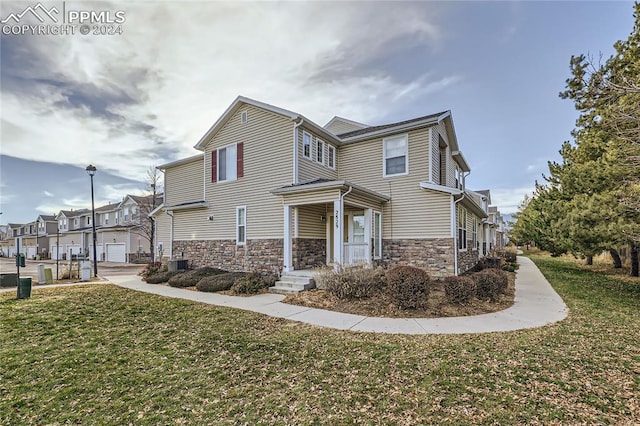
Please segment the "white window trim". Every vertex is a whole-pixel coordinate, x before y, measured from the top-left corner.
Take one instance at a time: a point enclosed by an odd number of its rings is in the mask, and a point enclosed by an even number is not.
[[[246,244],[247,236],[247,210],[246,206],[237,206],[236,209],[236,218],[235,222],[236,234],[236,245],[240,246],[244,246]],[[239,228],[240,226],[244,226],[244,241],[240,242],[239,239]],[[242,224],[242,225],[238,223],[239,216],[239,212],[240,210],[244,210],[244,224]]]
[[[237,143],[231,143],[233,144],[228,144],[224,146],[222,146],[216,149],[216,184],[220,184],[229,182],[233,182],[237,180],[237,166],[236,164],[236,169],[235,178],[231,179],[220,180],[219,169],[220,171],[220,150],[225,149],[232,146],[235,146],[236,152],[236,158],[235,160],[237,165]]]
[[[408,134],[404,134],[396,135],[389,137],[383,139],[382,148],[383,178],[390,177],[403,176],[409,174],[409,145]],[[405,164],[405,172],[392,174],[387,174],[386,167],[386,142],[393,139],[397,139],[403,137],[404,137],[406,144],[406,150],[405,155],[406,159]]]
[[[305,131],[303,131],[302,142],[302,157],[310,160],[312,159],[312,141],[313,139],[311,134]],[[308,142],[309,150],[309,156],[305,155],[305,136],[308,136],[309,144]]]
[[[373,259],[377,260],[382,258],[382,233],[383,223],[382,212],[374,210],[372,216],[372,231],[371,235],[374,240],[376,239],[376,232],[377,234],[377,241],[374,241]],[[380,229],[376,231],[376,220],[375,222],[376,215],[380,215]],[[378,247],[379,249],[379,254],[376,253]]]
[[[320,139],[316,138],[316,162],[324,166],[325,164],[325,142]],[[322,147],[321,156],[322,157],[318,158],[318,152],[320,147]]]
[[[336,151],[335,147],[329,144],[327,146],[328,153],[328,162],[327,166],[332,170],[336,170]],[[333,165],[331,165],[331,161],[329,161],[330,160],[332,160]]]
[[[248,111],[242,111],[240,115],[240,118],[241,124],[246,124],[248,121]]]

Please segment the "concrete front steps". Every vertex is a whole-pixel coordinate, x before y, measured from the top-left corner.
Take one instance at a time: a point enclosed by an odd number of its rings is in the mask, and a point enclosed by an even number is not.
[[[283,272],[280,278],[280,280],[275,283],[275,286],[269,288],[269,293],[286,294],[291,294],[298,293],[301,291],[309,290],[315,288],[315,282],[313,276],[313,272],[310,270],[296,270],[298,271]]]

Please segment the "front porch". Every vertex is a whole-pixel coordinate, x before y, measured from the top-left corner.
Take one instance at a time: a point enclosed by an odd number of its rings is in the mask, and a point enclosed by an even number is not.
[[[370,264],[381,257],[382,249],[382,204],[389,201],[389,197],[343,181],[317,181],[281,188],[272,192],[283,197],[284,221],[284,257],[283,272],[287,273],[292,271],[326,265],[334,266],[343,265]]]

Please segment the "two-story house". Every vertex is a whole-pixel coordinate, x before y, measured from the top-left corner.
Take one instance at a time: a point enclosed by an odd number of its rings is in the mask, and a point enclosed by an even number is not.
[[[165,192],[162,206],[155,210],[157,248],[167,258],[185,257],[195,265],[210,265],[233,270],[255,270],[286,273],[319,265],[347,265],[366,263],[389,265],[410,264],[425,268],[434,276],[456,275],[473,267],[480,256],[479,227],[488,214],[465,189],[465,177],[471,171],[458,145],[451,115],[448,111],[379,126],[369,126],[335,116],[324,128],[300,114],[239,96],[195,145],[201,154],[160,166],[165,175]]]

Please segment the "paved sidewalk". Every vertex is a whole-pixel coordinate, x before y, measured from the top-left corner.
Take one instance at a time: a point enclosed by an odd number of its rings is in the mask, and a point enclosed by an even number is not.
[[[201,292],[170,287],[165,285],[145,284],[139,276],[121,276],[107,277],[110,282],[128,289],[221,306],[226,306],[261,313],[266,315],[335,329],[368,332],[402,334],[455,334],[500,332],[540,327],[563,320],[568,315],[568,309],[564,303],[532,261],[525,257],[518,257],[520,266],[516,279],[516,289],[514,306],[499,312],[474,316],[443,318],[388,318],[368,317],[282,303],[283,295],[271,294],[264,294],[248,297],[241,297]]]

